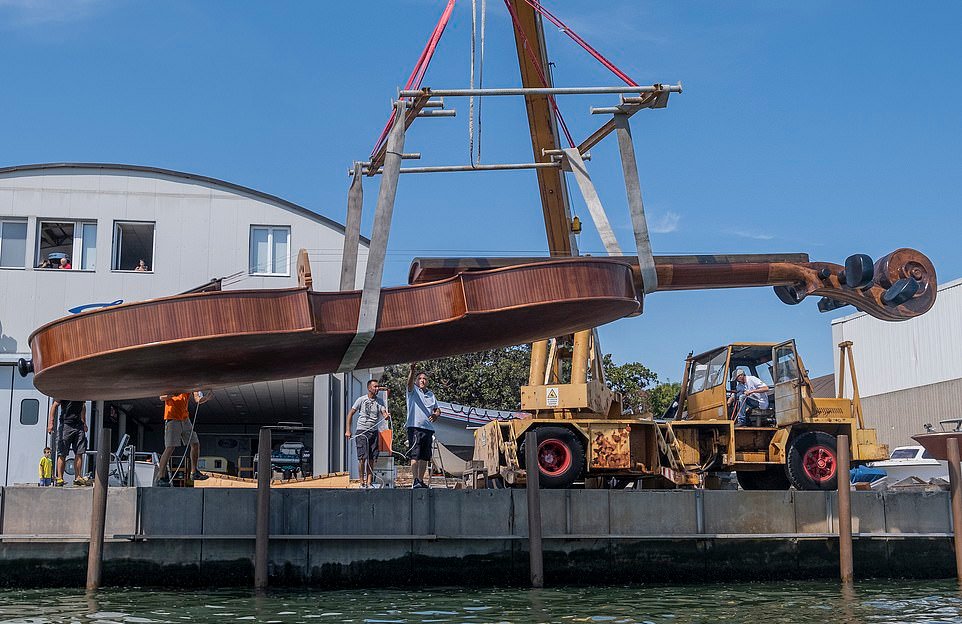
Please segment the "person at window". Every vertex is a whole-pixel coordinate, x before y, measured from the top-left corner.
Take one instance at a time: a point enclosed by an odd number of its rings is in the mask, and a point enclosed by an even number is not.
[[[148,268],[144,260],[145,259],[139,259],[138,263],[134,270],[134,271],[139,272],[147,272]]]
[[[360,479],[362,488],[369,488],[373,483],[374,465],[378,457],[379,428],[382,416],[388,422],[390,418],[389,412],[377,396],[378,386],[377,380],[372,379],[367,382],[367,395],[358,398],[355,402],[347,415],[345,429],[345,438],[351,438],[351,425],[354,414],[358,413],[357,431],[354,436],[356,445]]]
[[[156,485],[160,487],[171,487],[171,482],[168,473],[168,465],[175,449],[181,446],[189,447],[189,451],[192,470],[192,477],[194,481],[205,480],[210,478],[199,471],[198,467],[200,450],[199,438],[194,430],[194,422],[190,421],[189,406],[190,392],[160,396],[160,400],[164,402],[164,438],[165,448],[159,461],[158,479]],[[209,400],[213,393],[207,392],[193,392],[194,401],[199,405]]]
[[[52,434],[54,430],[55,417],[59,408],[60,413],[57,437],[57,467],[56,486],[63,486],[66,458],[70,451],[74,451],[74,485],[81,486],[91,485],[91,481],[82,477],[82,460],[87,448],[86,433],[88,429],[86,421],[86,404],[82,401],[69,401],[54,399],[50,408],[47,431]]]
[[[408,456],[411,460],[413,480],[412,489],[429,487],[422,481],[432,454],[434,427],[433,422],[436,421],[441,412],[434,393],[427,388],[428,378],[425,372],[416,372],[416,363],[411,363],[407,383],[407,431],[409,447]]]
[[[741,369],[736,369],[734,377],[736,384],[736,392],[728,400],[729,405],[737,401],[737,409],[735,421],[735,426],[748,426],[746,411],[748,408],[761,409],[767,409],[769,405],[768,391],[769,387],[760,379],[754,376],[748,375]]]
[[[62,269],[72,269],[72,266],[69,259],[70,258],[64,257],[60,259],[60,264],[59,268]]]
[[[54,268],[49,259],[44,259],[38,266],[37,268],[44,269]]]

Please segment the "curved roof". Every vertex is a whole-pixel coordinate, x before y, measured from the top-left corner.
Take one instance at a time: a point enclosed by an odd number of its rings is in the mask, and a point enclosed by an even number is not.
[[[340,223],[297,204],[276,196],[237,184],[206,176],[155,167],[125,164],[103,163],[42,163],[0,167],[0,174],[53,170],[84,169],[95,169],[157,174],[172,178],[177,178],[205,183],[248,195],[279,205],[303,216],[323,223],[342,233],[345,233],[345,226]],[[370,240],[362,235],[359,240],[364,244],[370,244]]]

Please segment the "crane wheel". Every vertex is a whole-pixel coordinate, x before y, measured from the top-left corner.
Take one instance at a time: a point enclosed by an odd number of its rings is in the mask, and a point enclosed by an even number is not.
[[[737,471],[737,477],[739,486],[744,490],[788,490],[791,485],[783,467],[779,466],[773,466],[760,471]]]
[[[573,432],[564,427],[537,427],[536,432],[538,443],[538,458],[540,481],[540,486],[547,488],[564,488],[569,487],[581,476],[585,466],[585,451],[583,443]],[[523,441],[519,449],[519,462],[524,468],[526,453],[525,445]]]
[[[790,443],[786,468],[789,481],[797,490],[822,490],[829,491],[837,489],[838,462],[836,437],[822,431],[810,431],[798,436]]]

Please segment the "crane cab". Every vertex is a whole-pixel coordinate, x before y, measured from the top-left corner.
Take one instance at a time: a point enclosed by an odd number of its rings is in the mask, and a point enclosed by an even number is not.
[[[853,464],[887,457],[887,447],[878,444],[875,430],[864,428],[856,381],[853,397],[815,397],[812,384],[793,340],[780,343],[735,343],[687,357],[677,418],[665,424],[682,462],[688,469],[701,472],[734,470],[743,489],[782,489],[831,490],[837,488],[837,435],[849,435]],[[762,405],[745,407],[743,425],[735,423],[743,399],[734,376],[739,369],[760,381],[767,388]],[[853,381],[855,376],[850,343],[842,343],[839,376],[843,376],[848,361]]]

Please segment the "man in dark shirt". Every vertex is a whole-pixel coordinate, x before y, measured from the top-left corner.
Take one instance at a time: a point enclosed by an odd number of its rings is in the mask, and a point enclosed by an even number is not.
[[[55,485],[64,486],[64,474],[66,457],[72,449],[74,453],[74,484],[78,486],[89,486],[92,482],[81,475],[83,456],[87,449],[86,434],[87,430],[86,417],[86,404],[82,401],[68,401],[56,399],[51,404],[48,421],[47,433],[53,433],[56,413],[59,406],[60,412],[57,440],[57,468]]]

